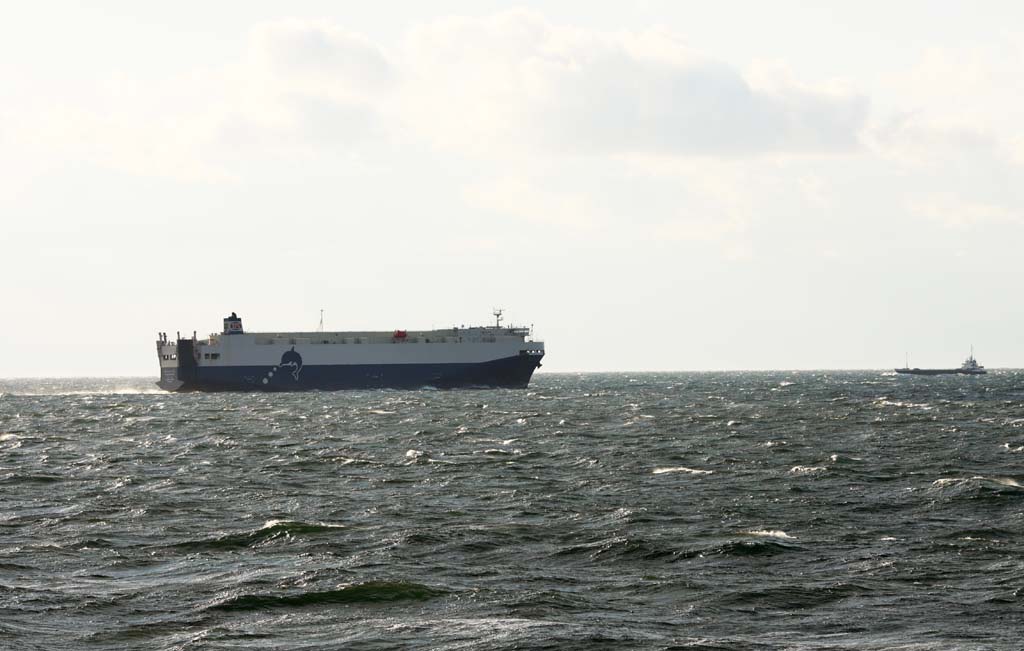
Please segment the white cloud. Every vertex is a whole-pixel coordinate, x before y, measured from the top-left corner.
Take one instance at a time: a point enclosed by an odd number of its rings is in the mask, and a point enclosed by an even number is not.
[[[519,11],[478,19],[460,18],[437,21],[414,31],[405,54],[411,73],[407,105],[417,112],[408,118],[438,142],[462,147],[499,140],[576,153],[664,153],[672,155],[744,155],[766,153],[810,153],[846,151],[856,148],[867,111],[866,100],[856,95],[788,86],[769,89],[755,88],[732,66],[695,55],[672,36],[659,31],[609,34],[551,25],[538,15]]]
[[[863,102],[796,92],[769,94],[753,90],[733,68],[715,62],[697,62],[682,66],[663,61],[630,58],[621,52],[606,52],[581,67],[563,67],[549,72],[550,96],[535,110],[547,141],[554,145],[590,152],[655,152],[686,155],[741,155],[765,153],[795,153],[840,151],[854,149],[865,112]]]
[[[343,93],[380,91],[394,82],[397,72],[382,50],[363,36],[349,32],[328,21],[306,21],[295,19],[261,24],[253,29],[250,36],[250,52],[253,62],[286,83],[292,84],[304,82],[315,84],[318,90]]]
[[[990,44],[938,47],[925,49],[913,64],[903,68],[895,68],[883,81],[884,93],[900,101],[903,110],[922,111],[926,109],[933,118],[960,123],[984,123],[1003,122],[1008,118],[1016,123],[1018,101],[1024,86],[1019,74],[1019,68],[1024,59],[1024,51],[1016,38],[1000,42],[995,34]]]
[[[947,228],[962,230],[967,230],[988,225],[1017,226],[1024,225],[1024,216],[1020,212],[995,203],[964,199],[949,193],[934,193],[908,201],[908,208],[912,213],[938,223]]]
[[[971,156],[983,163],[1018,163],[1023,160],[1018,143],[1024,141],[1024,132],[1020,124],[1020,101],[1024,88],[1019,72],[1024,56],[1018,39],[994,34],[990,43],[926,48],[910,65],[895,68],[880,80],[879,95],[887,99],[886,106],[866,129],[866,140],[875,152],[902,162],[930,167]]]
[[[866,140],[878,154],[908,163],[928,166],[941,164],[951,157],[961,157],[965,155],[993,156],[1000,155],[1000,143],[988,131],[983,123],[974,123],[930,117],[921,112],[914,112],[895,115],[871,125],[867,131]]]
[[[767,153],[824,153],[856,149],[867,102],[852,93],[801,87],[792,82],[752,86],[735,67],[694,54],[676,37],[663,31],[608,33],[551,24],[534,12],[512,11],[481,18],[447,18],[415,26],[392,52],[332,22],[291,19],[255,25],[237,63],[226,63],[164,79],[105,78],[84,96],[39,98],[12,109],[16,144],[44,161],[65,157],[137,173],[192,179],[221,180],[236,177],[243,162],[259,157],[304,156],[393,142],[429,142],[447,149],[498,159],[516,152],[597,155],[645,153],[672,156],[742,156]]]

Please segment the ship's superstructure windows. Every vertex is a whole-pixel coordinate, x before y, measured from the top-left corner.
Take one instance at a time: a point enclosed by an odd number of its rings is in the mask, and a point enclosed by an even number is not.
[[[220,355],[220,353],[211,353],[210,356],[210,358],[214,360],[219,359]]]

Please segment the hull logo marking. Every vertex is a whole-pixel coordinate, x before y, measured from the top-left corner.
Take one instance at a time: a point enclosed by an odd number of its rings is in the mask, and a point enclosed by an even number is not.
[[[294,345],[290,350],[285,352],[282,356],[280,363],[267,372],[265,377],[261,379],[262,384],[267,385],[279,369],[289,367],[292,369],[291,374],[296,382],[299,380],[299,374],[303,367],[303,361],[301,355],[294,350]]]

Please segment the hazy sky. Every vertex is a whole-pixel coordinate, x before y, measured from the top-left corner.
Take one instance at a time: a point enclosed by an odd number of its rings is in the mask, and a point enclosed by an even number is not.
[[[1024,246],[1024,6],[1017,2],[589,2],[245,2],[16,3],[0,22],[0,222],[3,232],[0,376],[156,374],[156,332],[213,332],[233,309],[251,330],[314,330],[323,307],[328,329],[411,329],[487,322],[495,305],[547,341],[546,371],[893,367],[909,352],[912,365],[957,365],[973,342],[982,364],[1024,368],[1022,261]]]

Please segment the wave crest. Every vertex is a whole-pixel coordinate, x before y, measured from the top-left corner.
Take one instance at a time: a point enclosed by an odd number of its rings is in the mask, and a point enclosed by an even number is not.
[[[652,474],[683,473],[698,475],[708,475],[713,474],[712,470],[695,469],[686,467],[662,467],[660,468],[655,468],[652,472]]]
[[[337,604],[379,603],[412,600],[421,601],[445,594],[446,591],[411,582],[372,581],[347,586],[332,590],[316,591],[285,595],[257,595],[245,594],[232,597],[210,606],[208,610],[225,611],[253,611],[286,608],[297,608]]]
[[[321,523],[310,523],[298,521],[269,520],[261,528],[251,531],[221,536],[215,538],[181,542],[170,546],[173,548],[194,551],[242,548],[254,547],[280,540],[299,536],[319,534],[337,530],[344,525]]]

